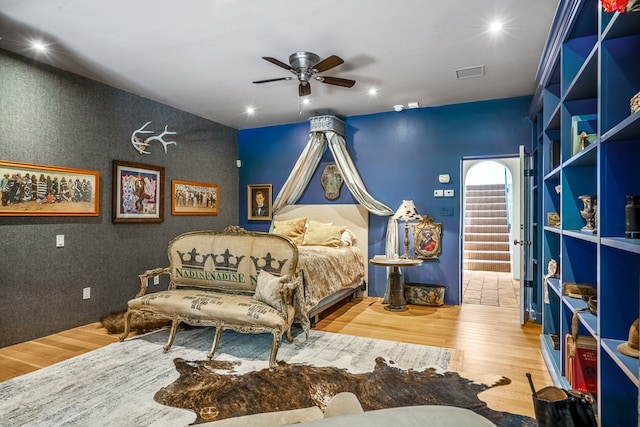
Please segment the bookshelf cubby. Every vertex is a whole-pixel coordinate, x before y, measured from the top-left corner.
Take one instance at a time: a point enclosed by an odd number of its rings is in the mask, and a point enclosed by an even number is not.
[[[552,63],[541,64],[550,71],[541,93],[542,99],[534,141],[542,158],[539,163],[540,201],[538,224],[543,224],[538,255],[543,276],[551,258],[558,262],[559,278],[551,278],[547,284],[548,301],[543,302],[541,348],[547,366],[556,385],[569,388],[565,360],[567,351],[564,337],[571,332],[572,318],[577,314],[579,334],[595,339],[598,359],[597,394],[599,426],[637,426],[639,421],[638,407],[640,366],[637,359],[617,352],[617,346],[628,339],[630,325],[640,316],[640,239],[625,239],[625,205],[627,195],[640,195],[640,112],[631,113],[629,100],[640,91],[640,12],[610,13],[603,11],[598,0],[574,0],[562,36],[558,54],[545,57]],[[563,295],[562,286],[566,282],[590,283],[597,287],[598,315],[580,309],[586,307],[586,301]],[[584,207],[580,195],[597,196],[596,235],[582,231],[585,222],[580,213]],[[584,125],[586,133],[593,133],[588,144],[576,149],[576,130]],[[559,227],[548,226],[547,212],[559,212],[561,221]],[[553,158],[555,141],[559,141],[559,161]],[[553,348],[553,335],[559,335],[559,348]]]

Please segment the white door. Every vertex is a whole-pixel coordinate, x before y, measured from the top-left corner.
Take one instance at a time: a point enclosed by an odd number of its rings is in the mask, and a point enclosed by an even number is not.
[[[519,238],[514,240],[514,245],[521,245],[520,256],[520,299],[519,303],[520,311],[520,324],[523,325],[531,318],[535,318],[535,312],[532,307],[533,287],[532,289],[533,273],[533,260],[531,235],[534,218],[534,213],[532,208],[533,186],[533,160],[531,155],[524,152],[524,146],[520,146],[519,152],[521,176],[520,179],[520,228]]]

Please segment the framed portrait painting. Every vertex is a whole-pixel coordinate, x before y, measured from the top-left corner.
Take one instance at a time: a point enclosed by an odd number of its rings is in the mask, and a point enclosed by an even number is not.
[[[271,208],[272,202],[272,184],[260,184],[256,185],[247,185],[247,192],[248,220],[270,220],[272,217],[272,212]]]
[[[4,161],[0,161],[0,185],[1,195],[0,216],[99,216],[99,172],[88,170]]]
[[[219,193],[218,185],[207,183],[177,180],[172,180],[171,201],[171,209],[173,215],[218,215]]]
[[[113,206],[112,221],[116,223],[137,222],[163,222],[164,216],[164,168],[156,166],[113,160]]]
[[[418,223],[413,225],[414,241],[414,250],[418,258],[425,259],[437,259],[441,251],[441,245],[442,223],[435,223],[432,218],[426,216]]]

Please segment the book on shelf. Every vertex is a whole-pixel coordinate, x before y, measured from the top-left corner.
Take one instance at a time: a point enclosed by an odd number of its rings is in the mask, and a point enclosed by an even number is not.
[[[586,336],[578,336],[575,342],[571,334],[567,334],[565,338],[565,376],[573,389],[579,391],[596,395],[597,393],[597,343],[594,337]],[[571,354],[576,354],[572,358]],[[575,347],[575,353],[572,351]]]

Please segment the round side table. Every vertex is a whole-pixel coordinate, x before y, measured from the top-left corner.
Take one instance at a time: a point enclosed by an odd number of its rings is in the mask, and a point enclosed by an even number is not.
[[[390,258],[376,257],[369,260],[371,264],[379,266],[391,267],[389,274],[389,304],[383,308],[387,310],[392,311],[405,311],[407,310],[403,287],[401,281],[399,267],[408,267],[419,266],[424,262],[420,259]]]

